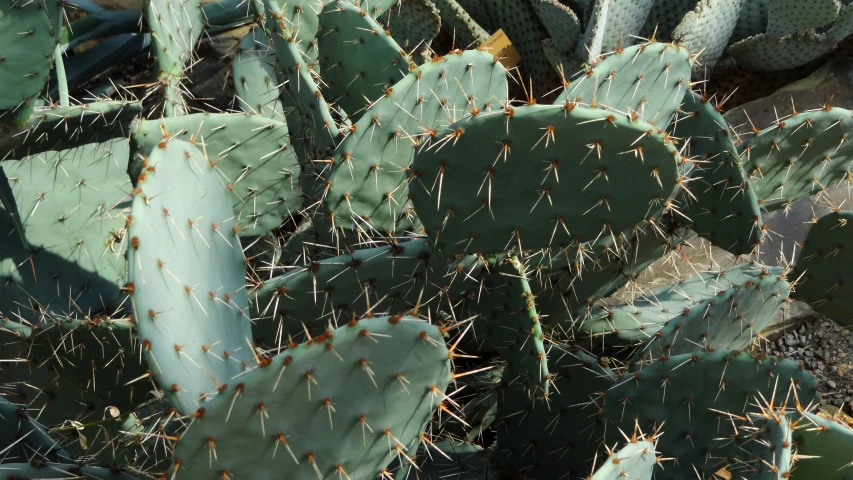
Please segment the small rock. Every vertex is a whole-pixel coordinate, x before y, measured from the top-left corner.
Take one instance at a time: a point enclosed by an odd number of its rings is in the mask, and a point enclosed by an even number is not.
[[[831,389],[835,389],[837,386],[836,382],[832,380],[828,380],[827,383],[827,384]]]

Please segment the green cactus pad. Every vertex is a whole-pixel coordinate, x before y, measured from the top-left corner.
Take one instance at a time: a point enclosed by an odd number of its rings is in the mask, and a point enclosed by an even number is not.
[[[414,173],[411,164],[416,151],[423,151],[436,141],[438,132],[453,122],[485,114],[493,108],[500,108],[499,102],[506,100],[507,84],[505,69],[491,54],[481,51],[466,51],[447,55],[419,67],[391,88],[366,111],[345,140],[336,150],[332,170],[325,176],[332,184],[320,183],[314,193],[317,197],[328,188],[324,203],[326,211],[333,213],[336,225],[366,232],[376,231],[382,234],[415,226],[408,218],[412,216],[408,185]]]
[[[482,268],[480,264],[463,267],[448,273],[440,258],[431,252],[424,240],[420,239],[394,245],[359,249],[352,253],[315,262],[306,267],[295,269],[265,282],[252,293],[252,299],[261,317],[254,325],[255,337],[267,345],[286,345],[288,336],[299,336],[306,328],[311,335],[320,335],[330,323],[334,326],[347,322],[354,315],[360,314],[375,306],[381,312],[400,314],[410,312],[417,305],[427,310],[456,303],[465,298],[469,290],[475,290],[480,286],[476,279]],[[382,304],[377,302],[387,295]]]
[[[580,23],[574,12],[568,7],[556,0],[529,0],[537,15],[553,41],[553,45],[561,52],[573,52],[578,42],[581,35]]]
[[[610,55],[567,85],[554,103],[561,105],[571,102],[579,102],[587,105],[600,107],[626,115],[635,114],[647,122],[663,127],[667,126],[678,108],[684,95],[689,91],[690,73],[692,61],[687,50],[676,45],[663,43],[647,43],[627,48]]]
[[[339,131],[337,123],[332,116],[330,109],[320,90],[314,77],[318,76],[306,62],[299,50],[296,35],[284,29],[278,29],[272,36],[274,42],[276,57],[286,83],[282,87],[281,101],[285,109],[295,109],[302,122],[307,125],[308,131],[312,136],[312,142],[319,150],[326,150],[332,148],[338,139]],[[288,122],[289,128],[296,128],[296,121],[291,122],[289,116]]]
[[[284,115],[279,97],[280,93],[277,83],[275,69],[275,55],[268,43],[268,39],[260,28],[255,27],[242,38],[239,44],[239,51],[235,56],[231,65],[234,85],[239,106],[244,111],[280,121],[284,121]]]
[[[824,416],[806,412],[802,412],[796,426],[793,437],[797,455],[819,457],[817,458],[803,458],[795,464],[793,478],[811,479],[844,479],[853,474],[853,428],[846,424],[841,419],[825,418]]]
[[[759,245],[763,234],[763,222],[757,196],[743,169],[727,123],[709,99],[691,91],[685,98],[681,110],[681,116],[672,126],[672,134],[688,142],[688,155],[695,160],[692,175],[693,179],[688,185],[690,193],[683,193],[682,216],[678,216],[677,220],[717,246],[737,255],[748,255]]]
[[[686,13],[672,33],[671,39],[691,52],[698,54],[694,67],[694,72],[700,73],[703,78],[707,77],[722,56],[737,24],[744,0],[709,0],[695,4],[696,8]]]
[[[19,110],[21,105],[32,105],[48,81],[55,48],[58,42],[63,21],[62,2],[55,0],[39,0],[26,2],[5,1],[0,7],[0,56],[3,60],[0,64],[0,85],[3,85],[3,91],[0,95],[0,118],[15,115],[3,110]]]
[[[809,63],[832,51],[834,45],[825,34],[815,33],[812,29],[782,37],[775,37],[764,34],[757,35],[740,41],[734,44],[728,49],[728,53],[742,69],[750,71],[778,71],[792,69]]]
[[[348,114],[353,115],[360,112],[385,93],[386,87],[394,84],[406,76],[412,61],[384,28],[362,10],[346,1],[336,0],[326,4],[320,15],[318,46],[320,54],[319,66],[322,71],[325,96],[331,103],[340,105]]]
[[[674,288],[679,293],[688,295],[690,299],[684,302],[681,310],[675,310],[662,329],[644,343],[634,356],[635,361],[651,357],[666,356],[718,349],[741,350],[746,349],[754,343],[764,329],[770,325],[785,306],[791,287],[783,275],[772,274],[770,270],[757,265],[748,265],[740,268],[741,273],[754,277],[746,282],[736,284],[712,295],[710,289],[699,281],[690,285],[680,284]]]
[[[740,147],[740,155],[746,172],[753,181],[753,187],[762,207],[769,211],[787,207],[796,200],[815,194],[822,194],[836,182],[849,177],[848,169],[853,153],[853,144],[847,140],[853,126],[853,113],[846,109],[826,107],[826,109],[804,112],[782,120],[745,141]]]
[[[807,2],[800,0],[769,0],[768,5],[768,23],[766,32],[768,36],[781,37],[810,29],[817,29],[832,24],[835,20],[841,7],[841,0],[811,0]]]
[[[289,143],[288,128],[283,122],[251,114],[210,114],[206,113],[136,122],[133,127],[133,140],[141,151],[152,150],[167,137],[198,143],[198,148],[203,150],[207,158],[204,162],[210,161],[218,174],[219,179],[231,194],[231,200],[240,236],[258,235],[278,227],[287,220],[294,217],[304,202],[299,181],[300,167],[294,152]],[[136,181],[142,170],[138,164],[132,171]]]
[[[115,138],[128,137],[130,122],[139,115],[142,109],[141,103],[117,101],[97,101],[97,102],[64,107],[38,108],[27,122],[18,128],[5,129],[0,125],[0,161],[10,158],[20,158],[54,150],[67,150],[93,143],[103,143]]]
[[[147,25],[151,32],[153,44],[152,49],[158,61],[160,80],[166,83],[164,105],[166,113],[170,115],[183,115],[187,113],[187,108],[183,93],[184,87],[181,86],[185,66],[191,62],[195,45],[202,33],[204,24],[201,8],[201,0],[146,0],[144,4]]]
[[[678,176],[679,155],[651,125],[605,111],[571,104],[567,106],[524,106],[489,115],[481,115],[453,125],[440,135],[441,148],[423,149],[414,158],[420,184],[411,190],[413,204],[438,250],[448,253],[501,252],[518,245],[526,249],[538,249],[576,241],[585,242],[629,229],[672,195]],[[623,181],[630,181],[632,189],[613,188]]]
[[[507,367],[520,377],[522,382],[532,390],[540,390],[546,394],[550,391],[550,379],[546,349],[544,343],[544,336],[536,307],[535,299],[527,275],[527,268],[514,255],[497,268],[494,274],[500,277],[499,282],[505,283],[505,297],[498,309],[494,309],[484,314],[488,316],[487,335],[492,346],[496,348],[507,363]]]
[[[263,0],[266,23],[278,48],[278,42],[280,38],[291,38],[295,42],[298,50],[304,52],[311,60],[316,59],[317,52],[316,47],[316,37],[318,33],[319,15],[325,3],[320,0]]]
[[[814,309],[846,327],[853,325],[853,303],[851,303],[853,282],[850,278],[849,264],[853,260],[849,249],[844,248],[852,229],[853,211],[838,211],[826,215],[815,222],[810,229],[796,263],[792,278],[802,278],[801,284],[797,288],[795,296],[810,303]]]
[[[305,479],[330,478],[340,473],[355,479],[372,478],[394,459],[404,462],[416,452],[420,433],[443,397],[443,393],[451,379],[451,369],[443,337],[435,326],[412,317],[378,317],[349,323],[306,344],[291,348],[230,383],[217,398],[207,403],[181,438],[175,453],[177,475],[198,478],[216,477],[225,472],[236,477]]]
[[[71,463],[71,457],[57,442],[50,438],[45,429],[28,414],[26,409],[13,404],[4,398],[0,396],[0,437],[0,448],[3,452],[4,464],[0,469],[5,469],[5,464],[16,461],[24,462],[34,457],[39,461],[50,461],[66,463]]]
[[[666,330],[665,325],[685,314],[693,321],[673,322],[673,327],[681,323],[701,329],[701,316],[714,305],[724,317],[731,316],[735,322],[740,312],[721,310],[718,294],[729,296],[749,282],[753,287],[766,283],[771,286],[768,290],[758,290],[758,295],[764,292],[768,298],[774,289],[783,291],[786,299],[788,286],[784,279],[775,280],[783,271],[779,268],[768,269],[758,264],[742,264],[727,270],[704,272],[688,279],[656,290],[632,302],[613,307],[597,306],[591,309],[579,329],[592,337],[603,337],[604,343],[616,345],[631,343],[659,344]],[[752,337],[742,338],[741,330],[718,330],[709,337],[716,346],[726,348],[745,348]],[[747,287],[747,299],[751,299],[753,303],[738,302],[746,308],[760,302]],[[700,339],[693,348],[680,342],[679,347],[687,347],[692,351],[700,348],[708,341]],[[755,328],[753,332],[745,325],[746,333],[758,333],[762,328]],[[715,300],[714,304],[703,308],[695,304],[703,305],[710,300]],[[745,341],[748,343],[729,346],[732,341]],[[762,317],[757,327],[772,319]],[[687,341],[696,341],[693,334]],[[673,343],[671,339],[664,344]],[[698,314],[699,320],[693,319]]]
[[[731,44],[739,41],[766,32],[768,21],[768,0],[744,0],[743,5],[734,30],[730,39]]]
[[[652,480],[653,470],[657,463],[657,456],[655,450],[655,444],[649,441],[632,438],[630,442],[619,450],[611,452],[607,457],[602,460],[602,465],[590,476],[588,480],[620,480],[627,478],[638,480]]]
[[[616,378],[609,369],[600,365],[597,360],[581,351],[562,345],[554,345],[552,349],[551,371],[554,376],[554,386],[546,401],[532,398],[521,383],[517,382],[517,374],[508,369],[504,373],[500,387],[496,394],[498,405],[496,425],[499,454],[496,459],[507,469],[524,472],[536,478],[579,478],[586,475],[598,448],[599,438],[604,431],[597,402],[600,394],[608,389]]]
[[[434,38],[439,33],[441,26],[440,12],[433,2],[429,0],[402,0],[399,9],[392,9],[387,21],[388,27],[393,37],[400,46],[407,51],[413,51],[428,52]]]
[[[105,311],[109,312],[120,303],[120,287],[124,282],[125,271],[123,254],[126,246],[125,219],[129,212],[131,186],[126,173],[128,142],[124,140],[61,151],[44,153],[16,161],[2,162],[24,224],[29,250],[23,247],[17,235],[3,235],[0,239],[0,276],[3,280],[3,293],[0,297],[0,316],[37,323],[44,312],[64,318],[79,318]],[[0,230],[11,233],[15,224],[5,207],[0,207]]]
[[[656,474],[656,478],[661,480],[691,478],[701,475],[709,476],[743,454],[741,446],[752,437],[737,429],[750,404],[760,398],[784,398],[790,388],[796,388],[801,402],[808,403],[817,400],[817,379],[794,362],[770,357],[754,357],[746,353],[719,350],[668,357],[633,373],[629,373],[606,392],[605,413],[609,419],[624,430],[632,429],[636,420],[644,431],[655,431],[662,426],[667,432],[659,438],[657,447],[666,457],[678,459]]]
[[[457,0],[435,0],[435,4],[442,15],[442,19],[441,28],[455,39],[455,44],[461,47],[469,48],[478,46],[489,38],[489,34],[487,30],[490,26],[481,26]],[[488,15],[480,0],[475,0],[480,8],[480,18],[488,18]]]
[[[243,282],[245,266],[238,237],[231,229],[235,227],[229,193],[219,180],[217,171],[196,145],[179,139],[171,139],[147,151],[146,177],[138,185],[131,212],[133,217],[129,227],[128,270],[136,322],[144,353],[156,379],[177,409],[185,413],[195,411],[204,396],[242,371],[252,357],[248,302]],[[196,202],[186,202],[187,197],[203,200]]]

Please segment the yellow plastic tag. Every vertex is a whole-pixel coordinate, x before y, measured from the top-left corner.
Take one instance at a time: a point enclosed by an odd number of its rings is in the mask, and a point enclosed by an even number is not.
[[[483,43],[480,48],[496,55],[503,66],[507,69],[515,67],[521,60],[521,56],[512,44],[509,38],[502,29],[500,29]]]

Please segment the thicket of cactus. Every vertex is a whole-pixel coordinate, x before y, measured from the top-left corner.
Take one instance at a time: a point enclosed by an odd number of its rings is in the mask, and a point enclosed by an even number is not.
[[[0,277],[0,321],[4,338],[0,378],[0,471],[9,478],[318,479],[424,478],[655,479],[711,478],[724,468],[733,479],[841,479],[853,474],[853,429],[814,411],[819,402],[816,378],[792,360],[756,354],[763,332],[798,297],[845,326],[853,322],[845,228],[853,213],[839,207],[815,223],[794,266],[758,264],[762,245],[774,240],[761,216],[804,198],[827,203],[827,189],[850,181],[852,111],[832,105],[784,114],[771,126],[742,133],[722,117],[724,99],[708,91],[718,62],[735,62],[740,70],[771,71],[812,66],[852,32],[853,9],[838,0],[523,0],[231,1],[146,0],[142,12],[104,10],[88,1],[0,0]],[[253,22],[231,64],[239,112],[200,112],[185,83],[200,38]],[[145,100],[121,95],[74,102],[69,92],[99,69],[149,47],[159,68]],[[676,272],[677,282],[651,290],[636,281],[655,262],[673,265],[706,242],[733,255],[727,265]],[[507,70],[496,53],[478,45],[502,28],[523,57],[518,69]],[[86,54],[66,55],[81,42],[106,37]],[[87,12],[69,23],[67,15],[76,8]]]

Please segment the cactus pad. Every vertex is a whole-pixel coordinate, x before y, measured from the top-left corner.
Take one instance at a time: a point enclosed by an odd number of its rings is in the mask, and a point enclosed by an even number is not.
[[[198,478],[221,476],[224,472],[235,477],[310,479],[347,475],[351,478],[372,478],[394,459],[405,461],[415,454],[422,429],[440,403],[451,376],[448,352],[441,334],[435,326],[411,317],[378,317],[349,323],[303,345],[295,346],[228,384],[218,397],[204,406],[182,437],[175,452],[176,474]],[[237,448],[241,455],[231,454]]]
[[[130,122],[138,116],[142,109],[141,103],[117,101],[98,101],[94,102],[66,107],[38,108],[27,122],[18,128],[4,131],[0,126],[0,160],[11,158],[21,158],[43,152],[66,150],[92,143],[103,143],[115,138],[128,137]]]
[[[792,69],[806,64],[823,56],[833,50],[834,45],[825,34],[816,33],[812,30],[808,30],[781,37],[775,37],[765,34],[757,35],[743,40],[730,46],[728,53],[742,69],[750,71],[778,71]]]
[[[593,480],[620,480],[624,478],[629,478],[637,480],[652,480],[653,471],[658,459],[655,450],[655,446],[652,442],[632,437],[630,442],[619,450],[610,452],[608,456],[602,460],[602,464],[588,479]]]
[[[681,117],[673,124],[672,133],[688,142],[688,155],[695,160],[692,174],[693,180],[689,185],[690,194],[683,194],[683,215],[676,219],[714,244],[737,255],[748,255],[761,243],[763,222],[757,196],[743,169],[737,150],[732,141],[728,125],[715,107],[706,97],[690,92],[685,98],[684,104],[681,108]]]
[[[546,394],[550,391],[550,376],[542,328],[534,297],[527,275],[527,268],[514,255],[497,268],[496,273],[505,281],[506,297],[498,310],[489,312],[488,333],[489,341],[500,353],[502,358],[507,361],[507,367],[520,377],[522,382],[531,390],[540,390]]]
[[[656,335],[667,324],[681,315],[704,314],[708,308],[721,302],[715,300],[714,304],[703,308],[695,306],[716,298],[718,294],[729,295],[745,284],[758,285],[763,281],[784,291],[787,285],[784,279],[773,282],[775,276],[781,275],[782,271],[778,268],[768,269],[758,264],[742,264],[727,270],[703,272],[684,281],[658,289],[630,303],[614,307],[595,306],[581,325],[581,330],[594,337],[603,336],[606,343],[618,345],[626,342],[635,343],[658,343],[662,339]],[[713,333],[728,340],[721,342],[711,342],[728,349],[726,341],[740,338],[740,330],[720,330]],[[739,313],[720,310],[726,316],[736,317]],[[691,351],[706,345],[701,338]],[[755,301],[751,292],[747,287],[747,297]],[[769,321],[762,316],[759,326]],[[689,341],[697,341],[692,336]],[[756,328],[754,334],[762,329]]]
[[[160,143],[146,152],[145,175],[138,184],[131,212],[133,217],[129,227],[128,270],[136,322],[144,354],[156,378],[179,412],[194,412],[205,396],[243,370],[246,362],[252,359],[248,301],[243,282],[245,267],[242,251],[236,232],[229,193],[219,180],[217,171],[196,145],[176,138]],[[200,199],[195,202],[186,202],[186,198]]]
[[[267,43],[268,39],[259,27],[255,27],[242,38],[239,44],[239,51],[235,56],[231,66],[236,94],[240,108],[244,111],[257,114],[271,119],[284,120],[284,115],[279,98],[280,94],[276,78],[274,53]]]
[[[833,182],[850,179],[848,166],[853,155],[853,144],[848,140],[853,124],[853,114],[849,110],[827,107],[823,109],[804,112],[781,120],[747,140],[740,146],[741,158],[746,172],[753,181],[753,186],[762,207],[770,211],[787,207],[796,200],[815,194],[823,195]]]
[[[686,13],[672,33],[671,39],[689,51],[698,53],[697,60],[694,65],[694,71],[709,73],[700,77],[707,77],[725,51],[736,25],[743,6],[744,0],[708,0],[698,2],[695,8]]]
[[[42,0],[23,2],[9,0],[0,5],[0,56],[3,60],[0,64],[0,85],[3,85],[3,91],[0,95],[0,119],[6,115],[3,110],[21,109],[29,103],[31,109],[35,99],[40,96],[41,91],[47,83],[53,59],[54,50],[58,42],[63,21],[62,2],[58,0]]]
[[[386,30],[360,8],[346,1],[336,0],[326,4],[320,16],[318,47],[320,53],[319,66],[322,72],[326,98],[333,104],[339,104],[350,116],[360,112],[372,102],[383,95],[387,87],[401,80],[409,71],[411,59],[392,38],[390,32]]]
[[[793,435],[797,455],[819,457],[801,459],[795,466],[793,478],[835,478],[842,479],[847,477],[853,473],[853,429],[838,418],[828,418],[824,415],[802,412]]]
[[[605,415],[624,430],[632,428],[636,420],[644,430],[655,431],[662,426],[667,431],[658,441],[658,450],[677,460],[655,475],[663,480],[710,475],[743,454],[740,445],[752,438],[745,432],[738,433],[739,421],[737,417],[744,417],[749,404],[759,398],[784,398],[789,388],[796,388],[801,402],[806,403],[817,400],[817,379],[790,360],[781,360],[774,357],[754,357],[745,353],[720,350],[668,357],[633,373],[629,373],[606,392]]]
[[[577,102],[592,106],[597,106],[626,115],[637,115],[647,122],[663,127],[668,125],[689,88],[692,61],[687,50],[674,44],[658,43],[646,43],[615,52],[566,86],[554,104]]]
[[[766,33],[770,36],[780,37],[811,29],[818,29],[833,23],[838,15],[841,5],[841,0],[812,0],[805,2],[798,0],[769,0],[768,4],[768,23]]]
[[[317,75],[306,62],[298,47],[296,34],[279,27],[272,36],[274,42],[276,57],[286,83],[282,88],[282,103],[285,109],[294,108],[298,113],[301,121],[305,123],[312,137],[313,144],[320,150],[325,150],[331,148],[337,140],[339,135],[338,125],[331,115],[330,107],[324,98],[314,77]],[[290,128],[295,128],[297,122],[288,122]]]
[[[561,52],[572,52],[575,48],[581,35],[580,23],[574,12],[568,7],[556,0],[529,0],[534,8],[538,17],[548,32],[553,42],[554,47]]]
[[[131,185],[125,172],[129,149],[125,140],[55,152],[44,153],[21,160],[3,162],[24,225],[29,250],[25,249],[15,235],[4,235],[0,241],[0,275],[3,280],[3,294],[0,298],[0,316],[15,318],[19,315],[34,323],[44,313],[70,318],[79,318],[110,310],[120,303],[120,287],[124,281],[125,271],[123,253],[127,243],[125,232],[125,217],[129,214]],[[10,233],[14,227],[10,213],[0,206],[0,230]]]
[[[295,153],[290,145],[287,125],[280,121],[250,114],[195,114],[184,116],[137,122],[133,129],[133,139],[140,150],[151,150],[168,137],[198,143],[211,163],[223,184],[231,194],[231,200],[240,236],[257,235],[278,227],[285,221],[294,217],[304,202],[299,181],[300,169]]]
[[[263,283],[252,295],[255,306],[262,318],[255,325],[255,337],[268,345],[282,345],[289,335],[297,336],[306,329],[313,335],[321,334],[329,324],[336,326],[375,306],[381,312],[400,314],[411,311],[416,305],[429,310],[461,301],[469,289],[476,289],[479,285],[475,280],[482,268],[476,265],[448,273],[423,239],[388,246],[360,249],[352,253],[315,262],[304,268],[297,268]],[[378,304],[384,295],[389,296],[382,303]]]
[[[681,311],[676,310],[660,331],[648,340],[635,356],[635,360],[651,357],[676,355],[698,351],[712,351],[716,349],[743,350],[751,346],[785,306],[791,287],[782,274],[775,275],[760,266],[746,265],[738,269],[752,278],[711,295],[709,289],[696,280],[690,285],[681,284],[676,288],[694,300],[684,303]],[[698,295],[694,295],[690,286],[698,287]]]
[[[466,51],[447,55],[419,67],[393,86],[364,113],[349,135],[337,149],[333,168],[327,177],[332,185],[320,184],[318,188],[329,189],[325,199],[325,209],[334,214],[336,224],[353,230],[376,231],[382,234],[412,226],[408,218],[413,215],[408,186],[413,174],[410,164],[416,151],[426,149],[440,130],[453,122],[484,114],[506,99],[507,83],[505,70],[492,54],[481,51]]]
[[[402,0],[399,9],[392,9],[387,21],[388,27],[397,43],[408,52],[414,50],[422,53],[422,58],[427,55],[433,39],[440,32],[441,22],[440,12],[431,0]]]
[[[810,303],[815,310],[846,326],[853,325],[853,305],[850,301],[853,282],[850,277],[849,265],[852,260],[850,250],[844,246],[851,237],[849,232],[853,229],[853,211],[837,211],[827,215],[814,222],[803,245],[792,275],[793,279],[802,277],[802,283],[797,288],[795,296]]]
[[[449,252],[501,252],[513,246],[534,249],[592,240],[629,229],[672,195],[678,176],[678,154],[650,124],[598,109],[569,104],[565,106],[525,106],[490,115],[482,115],[453,125],[440,136],[441,148],[423,149],[414,158],[421,185],[411,190],[412,202],[438,250]],[[614,187],[622,178],[632,183],[630,191]]]

